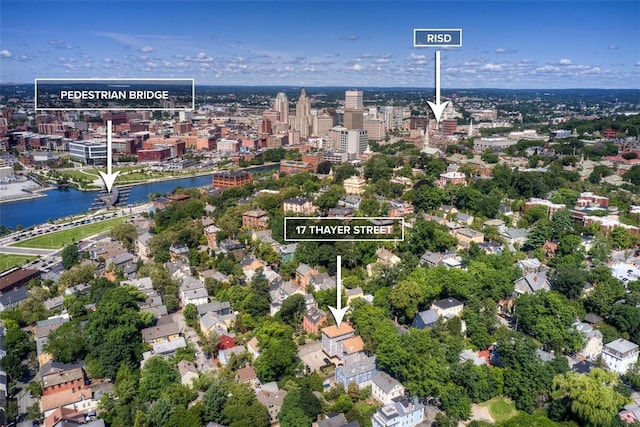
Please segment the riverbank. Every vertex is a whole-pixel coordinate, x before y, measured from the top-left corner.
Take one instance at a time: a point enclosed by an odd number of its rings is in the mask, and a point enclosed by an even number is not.
[[[4,184],[0,187],[0,204],[15,202],[46,197],[45,191],[52,189],[50,186],[41,186],[33,180],[29,179],[21,182],[15,182]]]
[[[195,178],[203,176],[212,175],[213,173],[228,170],[247,170],[258,169],[268,167],[272,167],[279,164],[279,162],[272,162],[261,165],[256,165],[234,169],[220,169],[216,168],[188,173],[184,173],[176,175],[171,175],[153,178],[149,178],[131,181],[122,181],[122,178],[118,183],[118,178],[124,177],[127,175],[122,173],[116,180],[115,185],[120,186],[135,186],[148,184],[182,179]],[[103,185],[93,187],[95,188],[85,188],[73,183],[73,188],[79,191],[90,192],[103,190]],[[97,177],[96,182],[102,183],[102,179]],[[48,189],[55,188],[56,187],[51,187]],[[87,173],[87,175],[93,175],[88,173]],[[46,177],[39,177],[43,179]]]

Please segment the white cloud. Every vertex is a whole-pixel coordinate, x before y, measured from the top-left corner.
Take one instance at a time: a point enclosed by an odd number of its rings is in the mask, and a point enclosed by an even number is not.
[[[618,46],[616,45],[610,44],[612,45],[608,45],[607,49],[612,50],[618,49]]]
[[[5,49],[0,51],[0,57],[7,58],[9,58],[13,56],[11,51]]]
[[[485,70],[496,71],[500,71],[504,68],[503,67],[501,64],[496,64],[488,63],[481,68]]]
[[[187,57],[186,59],[187,61],[203,63],[209,62],[213,62],[213,58],[209,56],[204,52],[200,52],[196,57]]]
[[[155,51],[155,49],[149,46],[144,46],[139,48],[139,51],[145,53],[150,53]]]
[[[566,58],[561,58],[559,62],[560,65],[571,65],[572,63],[572,61],[571,60]]]
[[[360,71],[363,70],[363,66],[360,64],[356,63],[349,67],[349,69],[356,71]]]

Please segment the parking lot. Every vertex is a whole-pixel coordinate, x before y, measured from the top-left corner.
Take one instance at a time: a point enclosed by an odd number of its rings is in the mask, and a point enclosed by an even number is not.
[[[303,363],[313,372],[320,371],[320,368],[326,365],[331,364],[329,363],[323,359],[328,359],[326,355],[322,350],[322,345],[321,341],[315,341],[299,347],[298,354]]]

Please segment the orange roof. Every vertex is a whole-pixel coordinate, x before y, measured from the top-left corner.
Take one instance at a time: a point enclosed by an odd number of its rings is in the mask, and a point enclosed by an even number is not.
[[[353,337],[342,341],[346,354],[351,354],[360,352],[364,350],[364,344],[362,338],[359,336],[355,336]]]
[[[83,400],[92,398],[92,391],[90,386],[79,389],[69,389],[56,392],[56,393],[41,396],[41,408],[43,412],[63,406],[75,403]]]
[[[354,332],[354,330],[347,322],[343,322],[339,328],[335,325],[330,326],[322,329],[322,333],[326,335],[330,338],[336,337]]]

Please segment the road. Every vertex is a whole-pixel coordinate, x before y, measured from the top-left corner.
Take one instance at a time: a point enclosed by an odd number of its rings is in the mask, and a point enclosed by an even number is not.
[[[196,367],[200,372],[205,373],[214,369],[211,361],[204,356],[204,352],[201,347],[198,335],[195,330],[187,325],[182,312],[182,308],[178,311],[172,314],[174,319],[178,323],[180,331],[183,335],[187,344],[192,344],[196,353]]]
[[[0,253],[40,256],[50,256],[58,253],[61,249],[21,248],[10,246],[10,245],[20,241],[54,232],[65,230],[84,225],[79,222],[85,219],[90,219],[94,222],[99,222],[107,220],[117,216],[132,215],[139,214],[143,212],[147,212],[151,206],[150,202],[130,208],[123,208],[113,211],[100,211],[93,213],[81,218],[74,218],[73,220],[62,223],[52,224],[42,224],[35,227],[31,230],[22,230],[0,238]]]

